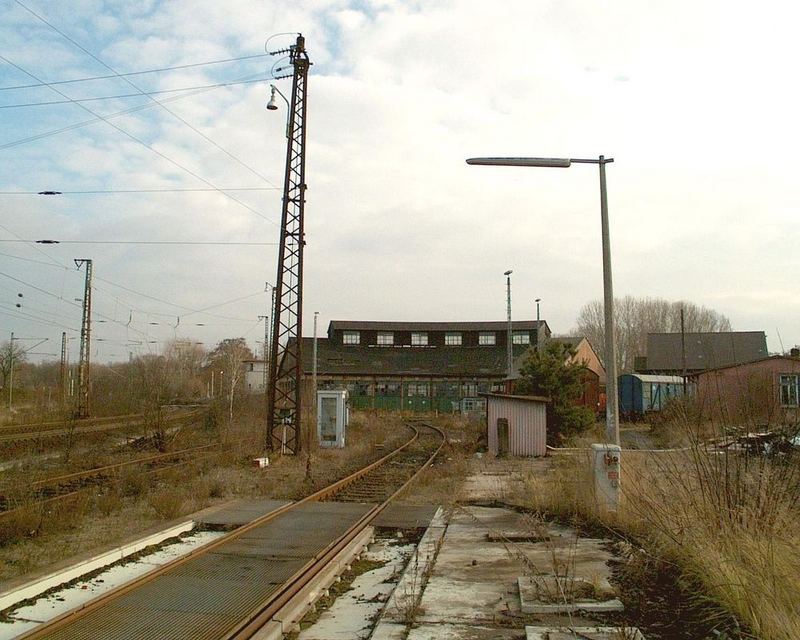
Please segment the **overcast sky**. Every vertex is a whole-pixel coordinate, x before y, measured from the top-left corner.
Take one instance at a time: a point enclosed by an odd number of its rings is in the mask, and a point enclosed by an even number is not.
[[[269,49],[285,48],[302,31],[313,64],[309,78],[304,335],[311,335],[313,311],[320,311],[321,334],[330,319],[407,320],[502,320],[505,316],[505,270],[513,269],[513,318],[535,319],[535,298],[542,298],[542,315],[555,333],[569,332],[583,303],[602,297],[598,176],[592,164],[563,169],[468,167],[463,160],[473,156],[613,157],[608,179],[615,294],[690,300],[728,315],[735,330],[765,330],[772,352],[800,343],[798,125],[796,6],[788,2],[618,1],[399,1],[141,0],[1,1],[0,88],[35,83],[59,81],[113,73],[23,7],[27,7],[119,73],[258,55]],[[29,245],[15,240],[251,242],[277,244],[285,146],[285,111],[265,110],[272,57],[128,77],[146,92],[246,80],[255,82],[158,96],[166,110],[142,96],[80,103],[92,113],[73,103],[0,109],[0,335],[14,331],[27,347],[49,338],[35,353],[59,354],[61,330],[78,337],[83,277],[71,260],[92,257],[95,273],[93,355],[99,361],[127,359],[129,353],[155,352],[175,336],[212,345],[224,337],[245,336],[253,348],[261,337],[268,299],[263,283],[275,281],[277,246],[232,245],[71,244]],[[116,78],[54,86],[72,99],[137,93],[127,82]],[[170,193],[12,195],[16,192],[210,188],[264,188],[260,191]],[[49,87],[0,91],[0,106],[67,99]],[[145,106],[104,122],[98,118]],[[290,80],[278,84],[288,95]]]

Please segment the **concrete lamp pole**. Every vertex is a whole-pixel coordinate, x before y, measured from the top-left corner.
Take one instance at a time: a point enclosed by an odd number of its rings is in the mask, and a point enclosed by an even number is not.
[[[465,160],[470,165],[566,168],[570,168],[572,164],[597,164],[599,168],[604,294],[605,332],[605,354],[607,403],[606,408],[606,435],[609,442],[619,446],[619,422],[616,363],[616,348],[614,334],[614,306],[611,266],[611,259],[605,165],[614,161],[613,159],[600,156],[596,159],[512,157],[502,158],[496,157],[472,158]]]
[[[511,382],[510,382],[513,370],[513,356],[512,325],[511,298],[511,280],[510,276],[513,272],[511,269],[503,273],[507,279],[507,376],[506,391],[510,393],[511,389]]]

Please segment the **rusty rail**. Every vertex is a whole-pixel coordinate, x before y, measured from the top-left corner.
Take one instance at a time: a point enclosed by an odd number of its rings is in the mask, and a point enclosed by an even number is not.
[[[282,506],[223,536],[213,542],[157,568],[89,602],[77,609],[66,613],[20,636],[20,640],[30,640],[43,637],[64,627],[80,617],[101,608],[116,598],[132,591],[173,569],[189,561],[215,550],[259,526],[307,503],[321,500],[335,493],[398,455],[419,438],[419,429],[411,424],[405,424],[415,432],[412,438],[388,454],[348,476],[295,502]],[[293,597],[320,572],[333,557],[356,537],[392,500],[409,486],[419,474],[431,464],[440,451],[445,441],[444,433],[436,427],[427,424],[423,425],[438,433],[441,439],[435,450],[414,474],[384,502],[372,508],[341,536],[313,558],[293,576],[276,592],[227,634],[225,638],[240,640],[251,638]]]

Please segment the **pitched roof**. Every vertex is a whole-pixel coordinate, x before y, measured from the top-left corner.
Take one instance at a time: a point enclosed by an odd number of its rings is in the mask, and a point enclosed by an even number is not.
[[[375,330],[398,331],[500,331],[507,329],[507,322],[503,321],[477,322],[407,322],[385,321],[332,320],[329,325],[329,331],[338,330]],[[526,321],[512,321],[512,330],[536,330],[539,323],[546,327],[546,321],[526,320]]]
[[[387,375],[461,377],[487,377],[504,378],[506,374],[506,346],[446,346],[424,347],[396,346],[341,345],[321,337],[318,341],[317,375]],[[313,338],[303,338],[301,347],[303,371],[308,373],[312,371],[313,348]],[[515,345],[512,353],[516,356],[527,350],[528,345]]]
[[[763,331],[740,332],[685,333],[686,355],[686,368],[690,371],[703,370],[754,361],[768,356],[766,337]],[[681,333],[648,333],[646,371],[681,371],[683,367],[681,337]]]

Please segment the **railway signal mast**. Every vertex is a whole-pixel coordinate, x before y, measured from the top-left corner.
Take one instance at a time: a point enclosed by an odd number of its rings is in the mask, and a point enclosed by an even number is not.
[[[310,65],[303,36],[298,34],[296,43],[287,49],[269,52],[273,55],[288,55],[293,74],[280,77],[293,77],[291,99],[287,100],[273,85],[271,99],[267,107],[271,110],[278,109],[275,103],[276,93],[283,97],[289,108],[286,133],[287,147],[278,262],[273,313],[273,329],[271,338],[269,387],[267,417],[267,448],[286,454],[297,454],[301,447],[301,355],[304,227],[306,118],[307,96],[307,78]]]
[[[86,265],[85,278],[85,287],[83,299],[83,308],[80,341],[80,350],[78,370],[79,384],[79,391],[75,414],[76,418],[85,418],[90,415],[89,390],[90,348],[91,316],[92,259],[75,259],[74,261],[78,269],[84,264]]]

